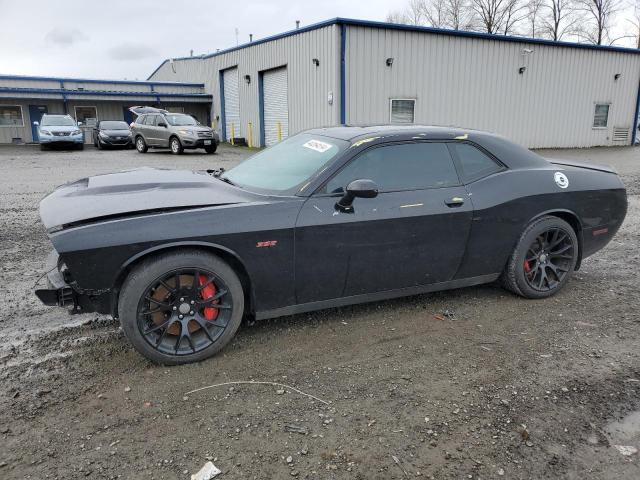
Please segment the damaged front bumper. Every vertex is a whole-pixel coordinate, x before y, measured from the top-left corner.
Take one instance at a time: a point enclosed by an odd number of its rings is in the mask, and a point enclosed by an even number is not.
[[[70,313],[80,313],[82,310],[77,293],[73,289],[65,280],[59,264],[59,254],[54,250],[48,257],[46,262],[47,270],[47,280],[48,288],[44,289],[36,289],[35,293],[42,303],[49,306],[56,306],[69,308]]]

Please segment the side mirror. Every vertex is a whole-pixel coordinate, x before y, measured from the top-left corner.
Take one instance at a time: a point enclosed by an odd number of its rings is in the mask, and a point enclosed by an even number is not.
[[[352,204],[355,198],[375,198],[378,194],[378,187],[376,183],[368,179],[359,179],[350,182],[346,188],[346,192],[342,198],[336,203],[335,207],[336,209],[345,213],[353,213],[354,209]]]
[[[39,126],[39,122],[38,121],[34,121],[33,124],[33,125],[38,126]]]
[[[159,122],[157,125],[157,126],[167,128],[167,124],[163,122]]]
[[[78,127],[79,126],[82,126],[83,124],[83,122],[79,121],[81,122],[77,122]]]

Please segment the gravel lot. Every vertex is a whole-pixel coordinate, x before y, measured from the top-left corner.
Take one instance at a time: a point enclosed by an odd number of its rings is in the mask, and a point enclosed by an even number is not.
[[[629,212],[624,226],[607,248],[585,262],[562,293],[543,301],[526,301],[491,285],[305,314],[266,321],[242,328],[234,341],[217,357],[195,365],[169,368],[152,365],[129,348],[116,322],[108,317],[87,314],[69,317],[63,310],[41,306],[32,292],[50,247],[37,215],[38,201],[56,185],[88,175],[142,166],[199,169],[233,165],[249,154],[244,148],[221,147],[216,156],[191,152],[178,157],[162,151],[141,155],[133,151],[42,152],[32,147],[4,147],[0,149],[1,181],[0,324],[4,339],[0,349],[0,478],[117,478],[186,479],[210,458],[223,472],[220,478],[400,479],[411,478],[567,478],[571,479],[640,478],[640,454],[623,455],[614,445],[640,447],[640,298],[638,287],[640,216],[640,149],[630,148],[548,151],[543,154],[615,165],[623,176],[629,192]],[[192,390],[216,383],[251,380],[284,383],[330,403],[325,404],[289,389],[255,384],[230,385],[185,395]]]

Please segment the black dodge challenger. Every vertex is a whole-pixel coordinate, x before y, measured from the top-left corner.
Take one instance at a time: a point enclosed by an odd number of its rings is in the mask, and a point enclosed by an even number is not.
[[[157,363],[176,364],[197,361],[213,355],[231,340],[244,317],[260,319],[344,305],[499,281],[509,290],[528,299],[545,298],[560,290],[583,259],[605,246],[621,226],[627,209],[626,191],[618,175],[608,167],[545,159],[494,134],[452,128],[382,126],[315,129],[294,136],[247,159],[229,171],[179,171],[147,168],[86,178],[61,186],[41,201],[40,214],[55,250],[50,257],[49,288],[35,291],[44,304],[67,306],[74,312],[100,312],[118,317],[129,340],[140,353]]]

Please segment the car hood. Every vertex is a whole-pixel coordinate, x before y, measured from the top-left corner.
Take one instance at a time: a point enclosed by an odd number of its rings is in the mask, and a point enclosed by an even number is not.
[[[46,230],[76,223],[81,223],[124,215],[208,206],[243,203],[257,200],[263,197],[229,185],[205,172],[185,171],[151,168],[146,167],[139,169],[90,177],[60,186],[40,202],[40,215]]]
[[[127,136],[131,133],[130,132],[127,128],[126,130],[122,129],[117,130],[103,129],[104,130],[100,130],[100,132],[106,134],[106,135],[115,137],[118,136]]]
[[[75,126],[66,126],[54,125],[48,126],[44,125],[40,125],[40,128],[46,130],[53,132],[69,132],[74,131],[79,129],[79,127]]]

